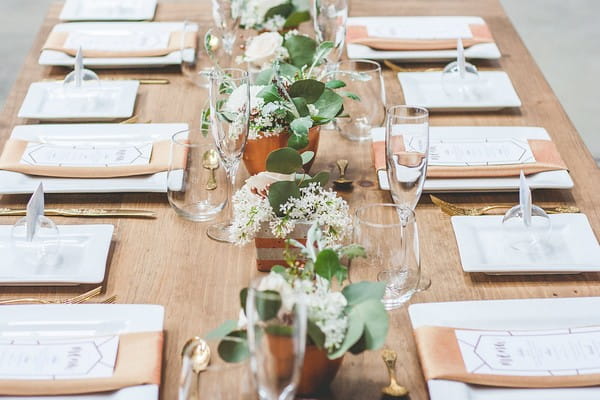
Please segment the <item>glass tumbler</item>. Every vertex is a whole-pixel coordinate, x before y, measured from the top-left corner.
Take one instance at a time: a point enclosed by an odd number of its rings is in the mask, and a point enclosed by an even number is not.
[[[414,212],[408,209],[394,204],[371,204],[360,208],[355,212],[354,231],[354,242],[363,246],[366,252],[366,258],[356,258],[351,261],[349,272],[352,282],[357,282],[365,280],[374,280],[385,282],[386,286],[383,302],[386,309],[391,310],[399,307],[409,300],[418,289],[421,276],[418,232]]]
[[[169,165],[167,176],[167,189],[169,203],[178,215],[192,221],[207,221],[212,219],[226,206],[228,191],[228,182],[225,170],[220,163],[219,156],[210,137],[206,137],[198,131],[185,130],[172,135]]]
[[[344,97],[344,111],[350,117],[338,118],[334,124],[341,135],[349,139],[359,141],[371,139],[370,132],[371,128],[380,126],[384,123],[386,98],[380,64],[373,61],[367,60],[351,60],[337,63],[335,72],[328,75],[333,79],[343,81],[346,85],[342,90],[350,95]]]

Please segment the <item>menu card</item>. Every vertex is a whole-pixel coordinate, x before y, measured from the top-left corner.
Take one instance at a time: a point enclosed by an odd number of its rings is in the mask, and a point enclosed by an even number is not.
[[[132,144],[106,144],[62,143],[47,143],[29,142],[21,158],[20,163],[37,166],[93,167],[107,167],[137,165],[149,165],[152,152],[152,143]]]
[[[30,338],[0,339],[0,379],[29,380],[87,379],[92,378],[104,378],[112,376],[116,362],[119,343],[119,335],[98,337],[54,339],[36,338],[34,341]]]

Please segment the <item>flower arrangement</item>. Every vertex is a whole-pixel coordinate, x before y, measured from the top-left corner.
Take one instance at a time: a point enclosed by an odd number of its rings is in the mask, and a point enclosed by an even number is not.
[[[334,192],[323,188],[329,178],[329,172],[320,172],[312,177],[303,173],[296,173],[315,155],[311,152],[300,153],[292,148],[281,148],[270,153],[267,159],[267,171],[250,177],[242,187],[233,195],[233,232],[238,243],[243,244],[253,239],[263,224],[268,224],[273,235],[278,238],[286,238],[299,222],[315,222],[325,229],[324,237],[330,244],[343,239],[349,232],[352,223],[348,204]]]
[[[270,31],[277,31],[294,28],[298,27],[302,22],[310,20],[309,5],[307,0],[248,0],[241,17],[241,26],[246,29],[252,29]]]
[[[250,88],[251,98],[250,127],[249,140],[289,133],[287,145],[298,150],[308,146],[308,133],[310,128],[328,123],[343,114],[343,96],[356,97],[351,94],[338,90],[346,85],[340,80],[331,80],[324,82],[325,74],[322,67],[326,57],[333,48],[333,42],[324,42],[318,45],[312,38],[293,31],[283,35],[272,32],[262,33],[249,42],[244,56],[237,61],[250,63],[263,69],[257,75],[254,83]],[[234,91],[231,102],[236,103]]]
[[[267,305],[263,305],[257,309],[269,309],[269,315],[277,315],[280,321],[285,325],[285,314],[290,312],[301,295],[307,304],[308,330],[307,328],[308,343],[324,351],[331,360],[340,358],[348,351],[357,354],[367,350],[374,350],[383,346],[388,330],[388,316],[381,301],[385,290],[384,282],[361,282],[347,285],[340,291],[333,290],[333,284],[336,279],[341,286],[347,278],[348,270],[339,260],[343,257],[350,259],[357,257],[364,257],[364,250],[359,246],[329,247],[321,231],[315,223],[309,231],[306,246],[294,240],[288,240],[288,244],[298,251],[288,251],[287,268],[282,266],[275,267],[268,275],[261,280],[258,290],[275,294],[279,300]],[[217,351],[223,360],[230,362],[240,362],[249,356],[245,333],[246,324],[245,307],[247,288],[240,292],[241,308],[239,321],[229,320],[206,336],[211,340],[221,340]]]

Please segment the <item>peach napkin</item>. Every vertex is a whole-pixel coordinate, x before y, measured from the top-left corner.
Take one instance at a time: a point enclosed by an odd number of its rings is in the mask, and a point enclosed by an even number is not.
[[[21,396],[65,395],[113,391],[127,387],[148,384],[160,385],[161,376],[162,353],[163,341],[163,331],[158,332],[146,332],[122,334],[119,339],[119,345],[116,363],[113,376],[108,378],[41,380],[0,380],[0,395]]]
[[[440,379],[457,381],[474,384],[502,387],[529,388],[550,388],[596,386],[600,385],[600,373],[564,376],[559,375],[553,376],[528,376],[484,374],[468,373],[466,369],[456,337],[455,328],[424,326],[413,330],[424,375],[427,380]]]
[[[45,166],[24,164],[20,162],[23,154],[29,142],[17,139],[9,139],[6,143],[3,151],[0,157],[0,169],[32,175],[40,176],[70,178],[105,178],[120,177],[152,174],[168,170],[170,161],[170,141],[161,141],[153,143],[152,155],[149,164],[141,165],[98,167]],[[185,166],[187,154],[183,151],[175,155],[176,159],[174,165],[181,167]]]
[[[449,39],[414,39],[392,38],[370,37],[366,26],[356,25],[350,25],[347,29],[347,42],[349,43],[365,45],[376,50],[389,51],[415,51],[438,50],[452,50],[456,49],[457,38]],[[469,28],[472,34],[472,38],[462,38],[463,44],[465,48],[482,43],[493,43],[493,39],[490,30],[486,24],[470,24]]]
[[[197,32],[185,32],[185,37],[183,31],[171,32],[167,48],[163,49],[157,49],[133,51],[117,51],[95,50],[89,50],[83,49],[83,56],[89,58],[107,58],[130,57],[155,57],[164,56],[176,51],[182,50],[182,39],[184,37],[183,48],[196,48]],[[59,51],[74,57],[77,53],[78,49],[65,48],[64,46],[68,38],[69,32],[61,32],[53,31],[49,36],[41,50],[50,50]]]
[[[554,143],[550,140],[529,139],[528,143],[537,162],[532,163],[479,166],[428,166],[427,173],[427,178],[469,178],[492,177],[506,177],[519,176],[521,170],[527,175],[533,174],[546,171],[559,170],[566,170],[567,166],[562,159]],[[372,141],[373,157],[376,170],[386,170],[385,149],[385,141]],[[403,140],[397,140],[397,146],[396,153],[400,155],[404,152]]]

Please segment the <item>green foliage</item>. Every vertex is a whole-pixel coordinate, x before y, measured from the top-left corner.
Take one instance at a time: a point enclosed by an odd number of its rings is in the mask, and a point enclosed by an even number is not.
[[[281,217],[284,215],[281,211],[281,205],[285,204],[290,198],[300,198],[300,192],[298,187],[295,182],[287,181],[280,181],[274,183],[269,187],[268,198],[270,204],[272,208],[276,215]]]
[[[315,153],[311,151],[306,151],[301,154],[302,161],[302,165],[305,165],[309,163],[314,157]],[[324,186],[323,184],[322,186]]]
[[[237,328],[237,321],[233,320],[228,320],[215,329],[206,334],[205,337],[206,340],[220,340],[228,335]]]
[[[305,99],[306,103],[311,104],[315,103],[319,99],[323,93],[325,89],[325,84],[319,81],[311,79],[305,79],[294,82],[289,89],[289,93],[292,98],[300,97]]]
[[[303,163],[301,155],[295,150],[291,148],[281,148],[271,152],[268,156],[266,162],[266,167],[267,171],[284,174],[291,174],[297,171],[302,167]]]
[[[281,307],[282,303],[281,297],[279,293],[274,291],[258,291],[254,299],[255,308],[259,317],[263,321],[267,321],[272,319],[276,317]]]
[[[346,85],[343,81],[339,80],[332,80],[330,81],[329,81],[324,85],[328,88],[332,89],[336,89],[341,88],[346,86]]]
[[[283,100],[280,95],[275,85],[271,84],[263,88],[257,95],[257,97],[262,98],[264,99],[265,103],[268,103],[276,101],[281,101]]]
[[[290,58],[290,63],[300,69],[304,66],[311,65],[317,46],[316,41],[308,37],[301,35],[294,35],[285,40],[283,45],[288,51]]]
[[[318,117],[324,118],[328,121],[334,119],[343,109],[343,98],[329,88],[325,88],[325,89],[319,98],[314,104],[319,111]]]
[[[311,17],[309,12],[307,11],[293,11],[287,18],[283,27],[285,29],[298,27],[302,22],[309,21]]]
[[[242,330],[238,330],[232,332],[219,343],[217,351],[222,359],[227,362],[234,363],[240,362],[246,360],[250,355],[247,340],[247,332]]]
[[[332,249],[325,249],[320,251],[314,264],[314,270],[316,274],[331,282],[335,277],[341,284],[347,277],[348,273],[347,268],[342,265],[337,253]]]
[[[306,134],[307,135],[295,134],[292,130],[292,133],[288,139],[287,145],[295,149],[300,149],[304,148],[309,145],[308,135]]]
[[[279,15],[285,18],[286,18],[292,14],[294,10],[294,6],[290,3],[284,3],[277,6],[271,8],[265,13],[264,20],[266,21],[271,18],[277,15]]]
[[[290,127],[292,136],[300,136],[306,138],[306,141],[308,141],[308,133],[313,124],[313,122],[310,116],[306,116],[304,117],[296,118],[291,122]],[[308,143],[306,145],[301,147],[291,146],[292,147],[298,149],[305,147]]]

